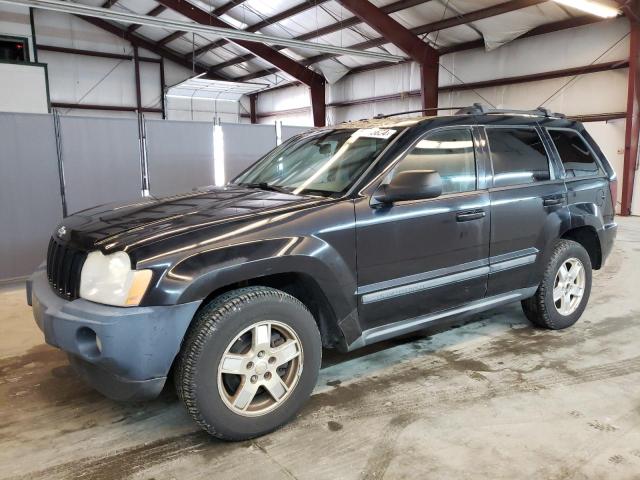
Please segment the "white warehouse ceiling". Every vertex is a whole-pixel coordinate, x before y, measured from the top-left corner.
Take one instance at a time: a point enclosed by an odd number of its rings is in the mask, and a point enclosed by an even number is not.
[[[83,0],[74,3],[109,8],[115,12],[125,12],[184,22],[193,22],[190,18],[180,13],[180,9],[193,10],[223,21],[230,27],[256,33],[290,39],[318,42],[318,44],[352,48],[405,57],[401,50],[386,41],[372,28],[359,20],[336,0],[185,0],[174,2],[147,0]],[[537,28],[566,22],[585,25],[598,19],[594,16],[551,0],[372,0],[374,4],[435,48],[447,53],[457,46],[483,44],[487,50],[492,50]],[[199,67],[198,73],[205,71],[228,81],[256,81],[272,86],[295,80],[290,74],[277,69],[267,60],[250,53],[241,46],[209,33],[182,32],[143,25],[139,26],[113,22],[115,26],[130,35],[134,35],[182,59],[186,65],[190,63]],[[350,55],[321,54],[307,49],[274,47],[286,56],[323,75],[329,83],[335,82],[349,71],[366,69],[382,62],[377,60]],[[600,0],[612,6],[609,0]]]

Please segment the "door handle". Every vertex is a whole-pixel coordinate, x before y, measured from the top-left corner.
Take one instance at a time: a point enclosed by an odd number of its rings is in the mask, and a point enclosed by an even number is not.
[[[457,213],[456,218],[457,222],[464,222],[468,221],[477,220],[485,217],[486,215],[485,210],[474,210],[472,211],[466,211]]]
[[[563,202],[563,198],[561,197],[545,197],[547,198],[543,198],[543,205],[546,206],[554,206],[559,205]]]

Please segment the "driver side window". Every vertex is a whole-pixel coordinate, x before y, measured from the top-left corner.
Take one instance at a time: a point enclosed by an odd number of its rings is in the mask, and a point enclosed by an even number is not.
[[[416,144],[414,148],[400,161],[387,177],[383,183],[388,183],[398,173],[409,170],[431,170],[439,172],[442,181],[442,193],[446,194],[466,192],[476,190],[477,181],[474,146],[471,129],[465,128],[457,128],[437,131],[428,134]]]

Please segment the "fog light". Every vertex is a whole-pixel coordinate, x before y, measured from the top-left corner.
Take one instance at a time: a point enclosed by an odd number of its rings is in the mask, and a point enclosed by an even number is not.
[[[82,327],[77,330],[76,337],[77,345],[79,353],[86,358],[93,359],[100,356],[102,349],[102,345],[94,330],[88,327]]]

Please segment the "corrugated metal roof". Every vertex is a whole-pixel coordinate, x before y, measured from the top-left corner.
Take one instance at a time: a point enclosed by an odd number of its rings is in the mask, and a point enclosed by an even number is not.
[[[338,29],[333,26],[353,17],[352,13],[335,0],[185,0],[208,13],[221,8],[225,11],[219,18],[236,28],[289,38],[303,37],[310,41],[337,46],[350,47],[369,40],[382,37],[372,28],[363,22],[353,22],[346,28]],[[497,48],[538,26],[583,15],[584,14],[549,1],[487,18],[421,34],[423,40],[435,47],[446,47],[482,40],[488,50]],[[186,34],[163,45],[190,61],[194,51],[199,51],[195,61],[205,69],[226,62],[224,68],[215,69],[217,73],[231,80],[249,74],[274,69],[269,62],[252,55],[250,59],[242,59],[249,51],[214,35]],[[504,0],[426,0],[422,2],[404,2],[397,0],[372,0],[373,5],[393,11],[389,15],[408,29],[414,29],[506,3],[517,3]],[[328,82],[334,82],[351,69],[376,63],[375,60],[343,55],[312,64],[310,68],[323,74]],[[110,8],[146,15],[160,4],[154,0],[119,0]],[[135,33],[155,43],[173,33],[162,29],[140,26]],[[305,59],[316,56],[317,51],[297,49],[280,49],[281,53],[304,64],[311,63]],[[294,79],[286,73],[278,71],[260,76],[260,83],[275,85]],[[385,43],[371,49],[399,55],[405,54],[393,44]],[[157,17],[189,21],[185,16],[166,8]],[[81,0],[85,5],[100,6],[103,0]],[[281,14],[295,8],[296,14],[284,17]],[[402,9],[398,8],[409,3],[413,6]],[[275,15],[281,15],[276,21],[271,21]],[[215,48],[203,49],[213,43]],[[260,23],[262,28],[251,28]],[[123,29],[129,26],[120,25]]]

